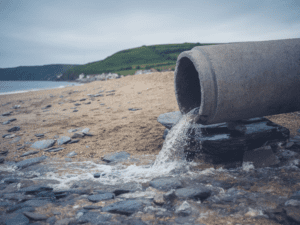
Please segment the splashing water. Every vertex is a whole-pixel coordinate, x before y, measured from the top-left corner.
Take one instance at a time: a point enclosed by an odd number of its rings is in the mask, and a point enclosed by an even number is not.
[[[160,176],[169,176],[175,173],[187,173],[192,174],[189,170],[190,163],[186,161],[185,147],[188,146],[189,139],[189,135],[201,135],[200,129],[195,129],[196,125],[194,120],[195,116],[198,112],[199,108],[195,108],[181,118],[176,125],[174,125],[168,134],[161,150],[157,156],[153,166],[141,166],[131,165],[127,167],[120,165],[113,166],[109,165],[97,164],[93,162],[69,163],[65,165],[66,168],[78,171],[79,172],[74,174],[57,175],[60,173],[49,173],[44,177],[47,179],[51,178],[60,181],[60,185],[54,185],[54,189],[60,189],[68,187],[72,182],[87,179],[93,179],[93,173],[101,171],[101,178],[96,180],[103,184],[116,184],[125,183],[133,181],[137,182],[146,182]]]

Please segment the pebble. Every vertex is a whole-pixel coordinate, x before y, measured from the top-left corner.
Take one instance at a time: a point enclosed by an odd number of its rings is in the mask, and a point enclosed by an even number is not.
[[[73,109],[73,112],[77,112],[79,111],[75,109],[74,111]]]
[[[44,111],[44,109],[48,109],[48,108],[52,107],[52,105],[48,105],[42,108]]]
[[[14,112],[11,111],[9,112],[7,112],[0,115],[2,116],[9,116]]]
[[[44,137],[44,134],[35,134],[36,137],[40,138]]]
[[[20,129],[20,127],[18,126],[14,126],[16,127],[13,127],[7,130],[9,132],[13,132],[21,130]]]
[[[90,129],[88,128],[84,128],[81,132],[84,134],[88,133]]]
[[[6,125],[12,122],[18,120],[15,118],[11,118],[13,119],[10,119],[2,123],[4,125]]]
[[[80,133],[76,133],[70,138],[82,138],[86,135]]]
[[[15,134],[6,134],[1,137],[3,138],[12,138],[16,136]]]
[[[87,105],[92,103],[90,102],[88,102],[84,104],[86,104]]]
[[[38,221],[41,220],[47,220],[48,217],[46,215],[42,214],[35,213],[29,212],[24,212],[23,214],[30,219]]]
[[[77,143],[81,140],[77,139],[73,139],[75,140],[71,140],[70,142],[67,143],[70,144]]]
[[[99,178],[100,177],[100,173],[95,173],[94,176],[94,178]]]
[[[142,110],[142,108],[128,108],[129,111],[133,111]]]
[[[85,101],[87,99],[85,98],[81,99],[78,101]]]
[[[24,160],[16,163],[16,167],[20,169],[23,169],[30,166],[41,162],[47,158],[46,156],[40,156],[42,157],[33,158]]]

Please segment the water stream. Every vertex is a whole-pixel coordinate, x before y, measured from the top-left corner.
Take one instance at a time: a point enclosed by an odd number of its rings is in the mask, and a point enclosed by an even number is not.
[[[79,162],[66,163],[60,169],[62,173],[56,173],[50,172],[46,174],[45,179],[54,179],[60,181],[60,185],[53,185],[57,189],[68,188],[72,182],[86,179],[93,179],[103,184],[111,184],[109,185],[131,182],[131,181],[138,182],[146,182],[151,180],[156,177],[164,176],[168,176],[191,173],[190,166],[194,164],[186,161],[186,156],[184,150],[188,143],[189,139],[189,134],[197,135],[201,135],[199,129],[192,129],[195,127],[194,118],[199,109],[197,108],[192,110],[187,114],[182,116],[178,123],[172,127],[165,140],[162,148],[152,165],[141,165],[139,166],[135,165],[125,166],[121,164],[116,165],[98,164],[90,161],[77,163]],[[101,174],[100,179],[94,179],[92,175],[97,172]]]

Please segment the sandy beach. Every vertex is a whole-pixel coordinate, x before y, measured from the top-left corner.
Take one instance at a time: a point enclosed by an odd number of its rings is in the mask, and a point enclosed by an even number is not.
[[[29,146],[17,151],[18,147],[26,142],[34,142],[39,140],[34,134],[42,133],[46,136],[42,139],[52,139],[58,136],[73,136],[68,130],[76,128],[89,128],[93,136],[83,138],[77,143],[65,145],[63,151],[51,153],[40,151],[36,156],[46,155],[50,157],[62,158],[74,150],[78,154],[76,160],[82,161],[100,158],[109,153],[114,152],[125,151],[133,155],[156,155],[160,151],[164,141],[162,135],[165,127],[156,121],[160,114],[179,110],[175,97],[173,80],[174,72],[158,73],[128,76],[119,79],[103,81],[97,81],[79,86],[29,92],[20,94],[0,95],[0,102],[1,106],[0,114],[10,111],[14,111],[10,117],[0,117],[1,124],[0,128],[1,136],[7,133],[8,129],[14,126],[20,126],[21,130],[14,133],[21,138],[20,142],[11,144],[11,139],[1,139],[1,150],[10,150],[6,160],[20,160],[20,155],[29,150]],[[267,118],[289,129],[292,136],[297,135],[297,130],[300,126],[300,112],[269,116]],[[6,126],[1,123],[11,118],[18,119]],[[42,108],[48,105],[52,105],[45,113]],[[105,96],[93,97],[88,96],[100,93]],[[20,109],[10,109],[15,105],[20,105]],[[82,104],[76,107],[77,112],[73,112],[76,103]],[[130,111],[129,108],[140,109],[135,111]],[[30,155],[21,159],[31,158]],[[85,97],[86,101],[79,101]],[[106,92],[113,90],[116,92]]]

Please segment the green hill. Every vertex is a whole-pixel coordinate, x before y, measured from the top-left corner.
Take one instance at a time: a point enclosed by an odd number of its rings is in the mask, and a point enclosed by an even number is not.
[[[61,74],[66,71],[79,65],[54,64],[53,65],[33,66],[23,66],[12,68],[0,68],[0,81],[9,80],[41,80],[39,81],[48,80],[55,80],[57,79],[57,75]]]
[[[109,72],[113,72],[122,75],[134,74],[135,71],[139,69],[148,69],[153,68],[158,70],[169,69],[174,69],[176,64],[177,57],[181,52],[189,50],[196,46],[200,46],[204,44],[196,43],[184,43],[182,44],[169,44],[161,45],[143,46],[136,48],[124,50],[116,53],[110,56],[103,60],[90,63],[73,68],[63,73],[62,80],[72,80],[78,78],[79,74],[84,73],[85,75],[92,74],[99,74]],[[210,45],[209,43],[204,45]]]

